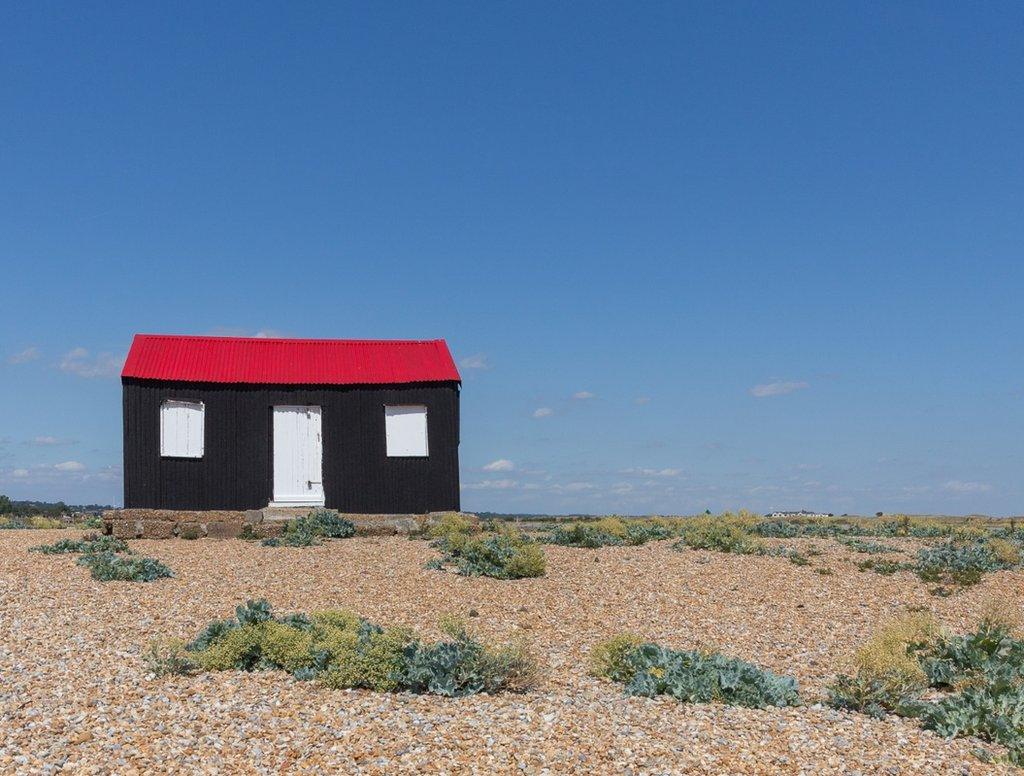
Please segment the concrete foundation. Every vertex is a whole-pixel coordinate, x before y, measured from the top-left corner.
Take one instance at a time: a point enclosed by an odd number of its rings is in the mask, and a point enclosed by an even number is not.
[[[228,511],[221,510],[193,511],[134,509],[111,510],[103,513],[104,533],[125,539],[210,538],[263,538],[281,535],[286,522],[309,513],[309,508],[268,508],[262,510]],[[370,536],[405,535],[422,531],[448,513],[437,512],[425,514],[341,514],[354,523],[357,535]],[[476,515],[462,513],[473,521],[479,521]]]

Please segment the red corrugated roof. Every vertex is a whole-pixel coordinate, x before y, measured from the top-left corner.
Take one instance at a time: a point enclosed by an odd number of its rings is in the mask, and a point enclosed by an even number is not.
[[[139,334],[134,337],[121,377],[175,381],[261,384],[392,384],[459,381],[460,377],[445,341],[321,340],[161,335]]]

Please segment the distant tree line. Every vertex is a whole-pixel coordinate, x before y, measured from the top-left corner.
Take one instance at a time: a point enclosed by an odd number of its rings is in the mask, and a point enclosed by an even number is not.
[[[20,517],[26,517],[36,515],[42,515],[50,517],[59,517],[66,514],[81,513],[88,513],[97,514],[112,507],[109,506],[92,504],[86,505],[68,505],[63,502],[21,501],[12,500],[6,495],[0,494],[0,515]]]

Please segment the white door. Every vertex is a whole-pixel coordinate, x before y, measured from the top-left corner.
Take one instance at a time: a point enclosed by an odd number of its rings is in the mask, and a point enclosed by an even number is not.
[[[324,505],[324,496],[322,476],[321,408],[316,406],[274,406],[273,411],[273,505]]]

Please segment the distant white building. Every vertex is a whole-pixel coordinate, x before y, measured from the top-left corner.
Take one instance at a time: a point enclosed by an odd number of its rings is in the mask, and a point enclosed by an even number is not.
[[[827,513],[813,512],[806,510],[790,510],[786,511],[777,511],[766,514],[766,517],[778,519],[801,518],[815,518],[834,517],[833,513]]]

